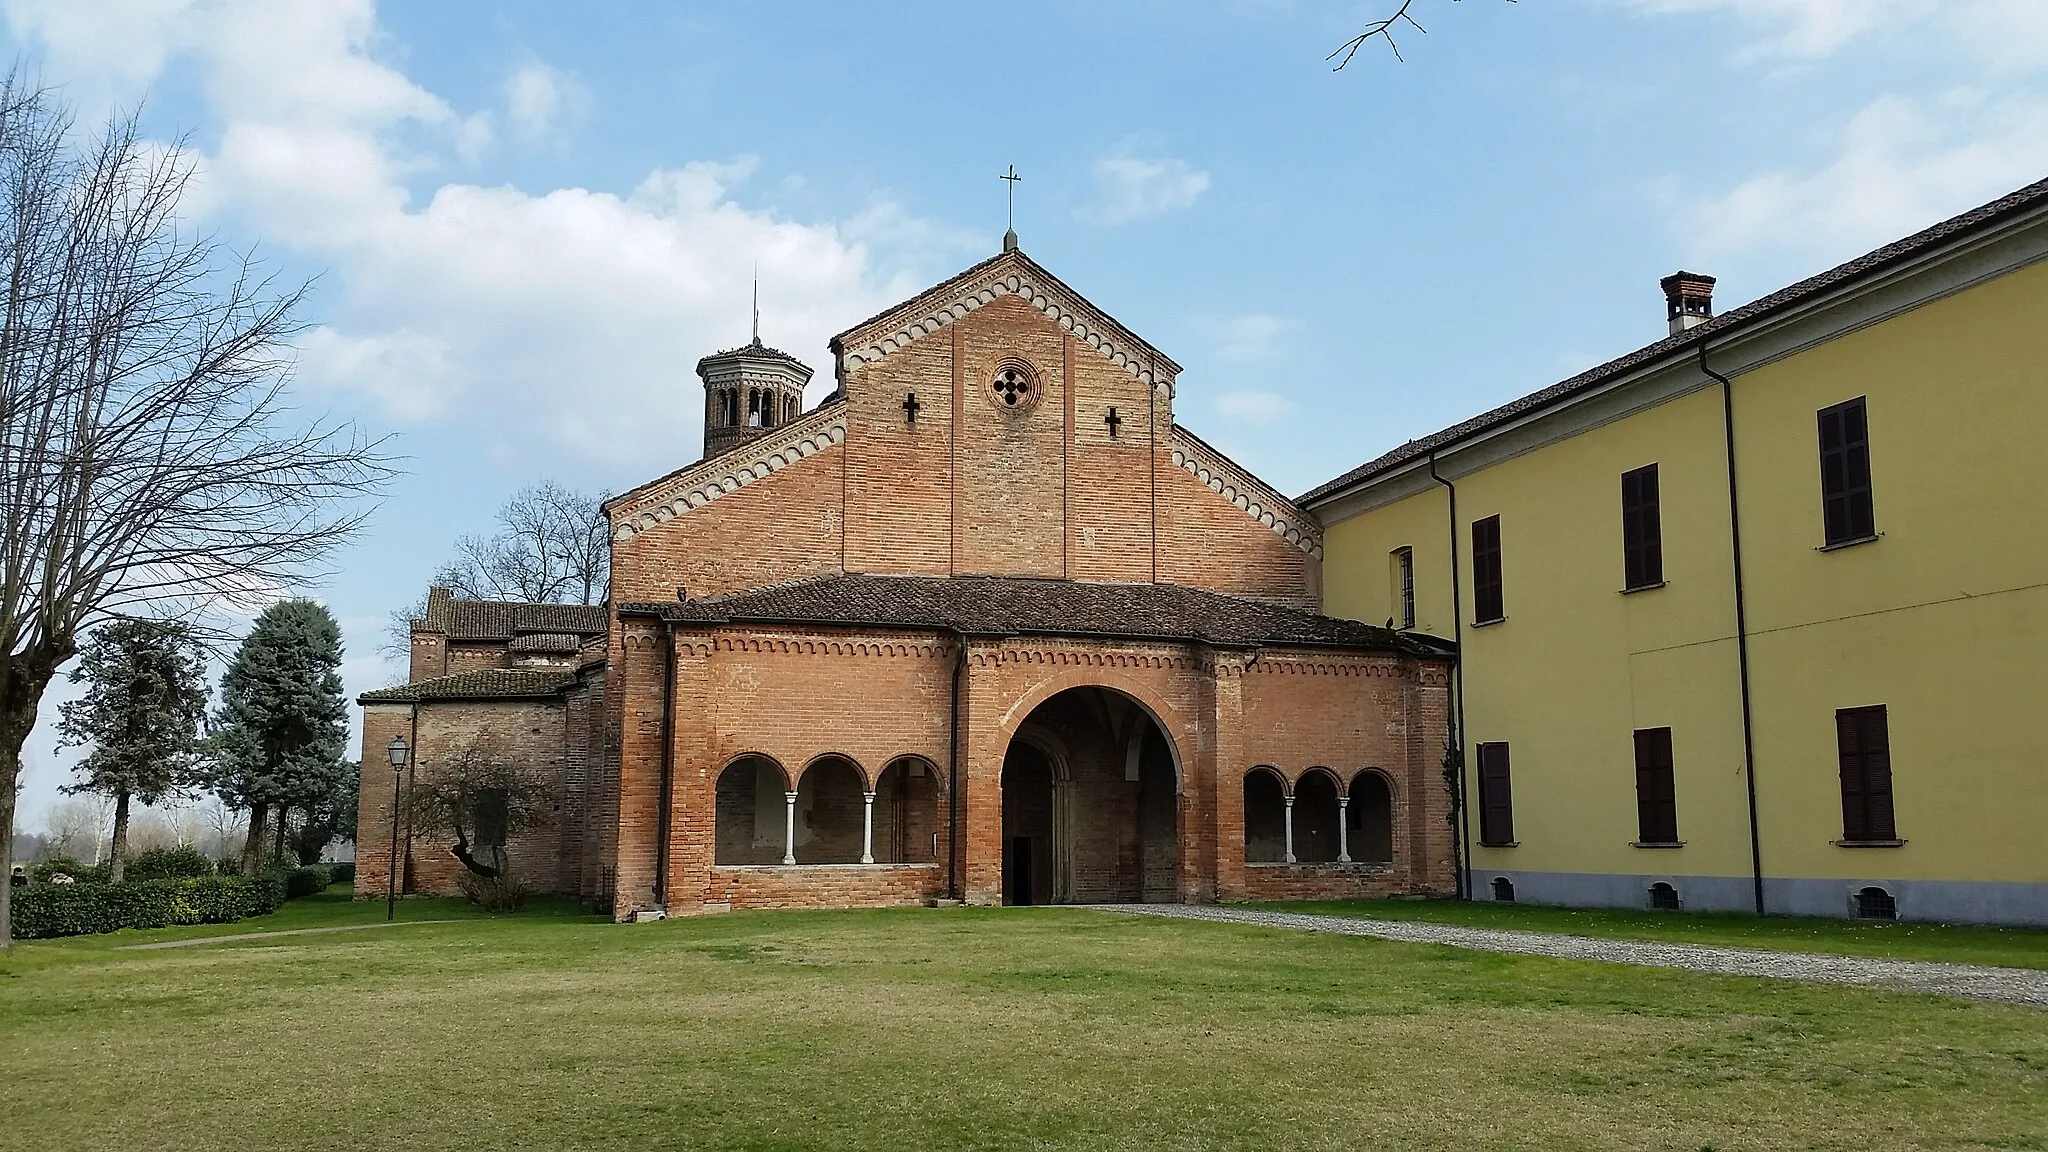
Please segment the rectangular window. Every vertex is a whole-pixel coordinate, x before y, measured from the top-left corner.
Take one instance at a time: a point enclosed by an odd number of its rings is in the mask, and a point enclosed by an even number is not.
[[[1499,519],[1497,515],[1474,522],[1472,526],[1475,622],[1484,624],[1504,619],[1501,548]]]
[[[1514,842],[1513,813],[1509,761],[1509,745],[1504,742],[1482,743],[1477,746],[1481,844],[1487,846],[1511,846]]]
[[[1652,464],[1621,475],[1625,572],[1625,591],[1654,586],[1663,583],[1658,467]]]
[[[1638,844],[1674,844],[1678,842],[1675,808],[1671,731],[1668,727],[1634,731],[1635,773],[1639,823]]]
[[[1819,411],[1818,418],[1825,543],[1830,546],[1868,539],[1875,535],[1865,398],[1859,398]]]
[[[1404,547],[1393,552],[1394,568],[1393,573],[1396,611],[1394,617],[1397,627],[1411,629],[1415,627],[1414,575],[1412,549]]]
[[[1894,815],[1886,706],[1878,705],[1837,710],[1836,721],[1843,813],[1843,841],[1889,843],[1897,839]]]

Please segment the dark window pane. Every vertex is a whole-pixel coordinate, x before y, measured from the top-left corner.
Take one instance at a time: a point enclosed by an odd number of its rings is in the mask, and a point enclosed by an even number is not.
[[[1625,588],[1633,589],[1662,583],[1661,528],[1657,465],[1650,465],[1624,474],[1622,478]]]

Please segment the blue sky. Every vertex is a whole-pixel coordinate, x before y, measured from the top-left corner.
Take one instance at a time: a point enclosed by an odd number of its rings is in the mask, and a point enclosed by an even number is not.
[[[1017,227],[1027,252],[1183,364],[1178,419],[1286,491],[1298,492],[1390,447],[1653,340],[1663,328],[1657,278],[1681,266],[1717,275],[1725,309],[2048,173],[2048,3],[2031,0],[1413,0],[1427,35],[1402,35],[1403,63],[1375,42],[1338,74],[1322,57],[1399,0],[1143,0],[963,5],[116,0],[0,0],[7,47],[68,91],[88,120],[145,95],[151,133],[185,140],[200,171],[194,218],[293,277],[317,277],[295,383],[299,406],[391,434],[408,470],[320,596],[344,622],[351,694],[400,678],[376,652],[387,612],[415,598],[458,534],[485,528],[504,497],[533,480],[616,490],[695,459],[700,443],[697,356],[746,339],[749,277],[760,266],[764,338],[819,368],[813,402],[830,389],[829,334],[995,251],[1004,225],[1003,168],[1018,166]],[[28,748],[22,826],[32,829],[67,773],[45,725]]]

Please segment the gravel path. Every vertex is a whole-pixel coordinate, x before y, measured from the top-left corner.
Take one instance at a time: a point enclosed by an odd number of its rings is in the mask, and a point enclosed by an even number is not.
[[[1720,975],[1764,977],[1878,986],[2048,1008],[2048,970],[2041,970],[1629,940],[1457,926],[1432,923],[1299,914],[1210,905],[1161,905],[1093,905],[1103,911],[1327,932],[1490,951],[1696,970]]]
[[[420,924],[441,924],[457,922],[452,920],[428,920],[424,921],[387,922],[244,933],[122,946],[112,949],[118,951],[171,949],[240,941],[311,935],[397,927]]]

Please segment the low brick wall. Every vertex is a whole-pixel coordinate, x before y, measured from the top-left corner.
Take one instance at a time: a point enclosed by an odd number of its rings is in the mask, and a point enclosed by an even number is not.
[[[1408,886],[1392,865],[1384,863],[1252,863],[1244,866],[1244,899],[1252,901],[1357,898],[1376,898],[1405,893]]]
[[[939,863],[916,864],[782,865],[715,866],[711,869],[705,897],[706,903],[729,903],[732,909],[885,907],[921,904],[942,894],[945,876]]]

